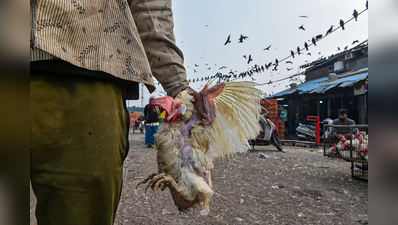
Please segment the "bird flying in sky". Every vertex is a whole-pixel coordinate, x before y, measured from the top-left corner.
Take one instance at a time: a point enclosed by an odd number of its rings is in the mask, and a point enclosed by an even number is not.
[[[252,61],[254,60],[250,57],[252,56],[250,54],[248,60],[247,64],[248,64]]]
[[[229,35],[224,45],[228,45],[226,44],[231,43],[230,39],[230,35]]]
[[[302,15],[298,17],[307,18],[309,17],[305,15],[304,15]]]
[[[262,49],[265,50],[270,50],[271,45],[267,46],[269,47]]]
[[[294,63],[290,61],[286,61],[286,63],[288,63],[292,64]]]
[[[239,39],[239,43],[243,43],[243,40],[247,39],[249,37],[241,35]]]
[[[311,56],[311,53],[307,53],[307,55]]]
[[[303,25],[302,25],[298,28],[304,30],[305,32],[305,27],[304,29]]]
[[[356,40],[354,41],[353,41],[352,45],[356,43],[360,43],[358,42],[360,41]]]

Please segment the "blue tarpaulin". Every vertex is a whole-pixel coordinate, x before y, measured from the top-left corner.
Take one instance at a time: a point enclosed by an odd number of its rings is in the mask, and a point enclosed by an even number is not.
[[[324,93],[328,90],[335,88],[342,87],[347,87],[352,86],[356,83],[360,81],[365,79],[368,75],[368,70],[367,72],[368,67],[363,67],[359,68],[356,68],[350,71],[340,74],[336,76],[338,79],[329,83],[327,77],[324,77],[313,80],[297,85],[297,88],[293,89],[288,89],[280,92],[266,98],[275,98],[280,97],[298,92],[299,95],[305,94],[320,93]],[[356,72],[360,72],[353,75],[345,76],[349,73]],[[360,70],[367,71],[361,73]]]

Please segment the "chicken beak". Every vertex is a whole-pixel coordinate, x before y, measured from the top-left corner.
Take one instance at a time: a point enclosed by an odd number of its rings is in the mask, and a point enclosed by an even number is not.
[[[174,101],[173,97],[167,96],[166,97],[158,98],[151,101],[149,105],[151,107],[155,106],[159,106],[164,110],[166,111],[166,115],[165,117],[166,119],[169,115],[172,109],[172,105]]]
[[[173,122],[178,116],[179,115],[175,112],[174,112],[168,117],[166,117],[166,120],[169,122]]]

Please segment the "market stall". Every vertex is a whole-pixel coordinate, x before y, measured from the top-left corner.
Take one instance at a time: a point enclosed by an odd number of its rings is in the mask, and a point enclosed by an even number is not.
[[[324,155],[330,157],[343,159],[351,163],[351,173],[353,178],[363,180],[368,180],[368,125],[337,125],[325,124],[323,129],[324,133]]]

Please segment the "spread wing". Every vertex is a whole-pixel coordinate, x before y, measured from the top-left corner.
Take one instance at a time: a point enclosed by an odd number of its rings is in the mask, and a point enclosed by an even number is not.
[[[200,93],[203,96],[207,114],[211,125],[210,138],[210,144],[208,153],[213,157],[222,157],[229,156],[238,152],[246,152],[249,148],[248,140],[253,139],[257,136],[260,130],[259,119],[261,110],[260,99],[261,99],[260,90],[254,87],[254,82],[245,81],[235,82],[233,81],[220,83],[210,87],[211,82],[208,82]]]

